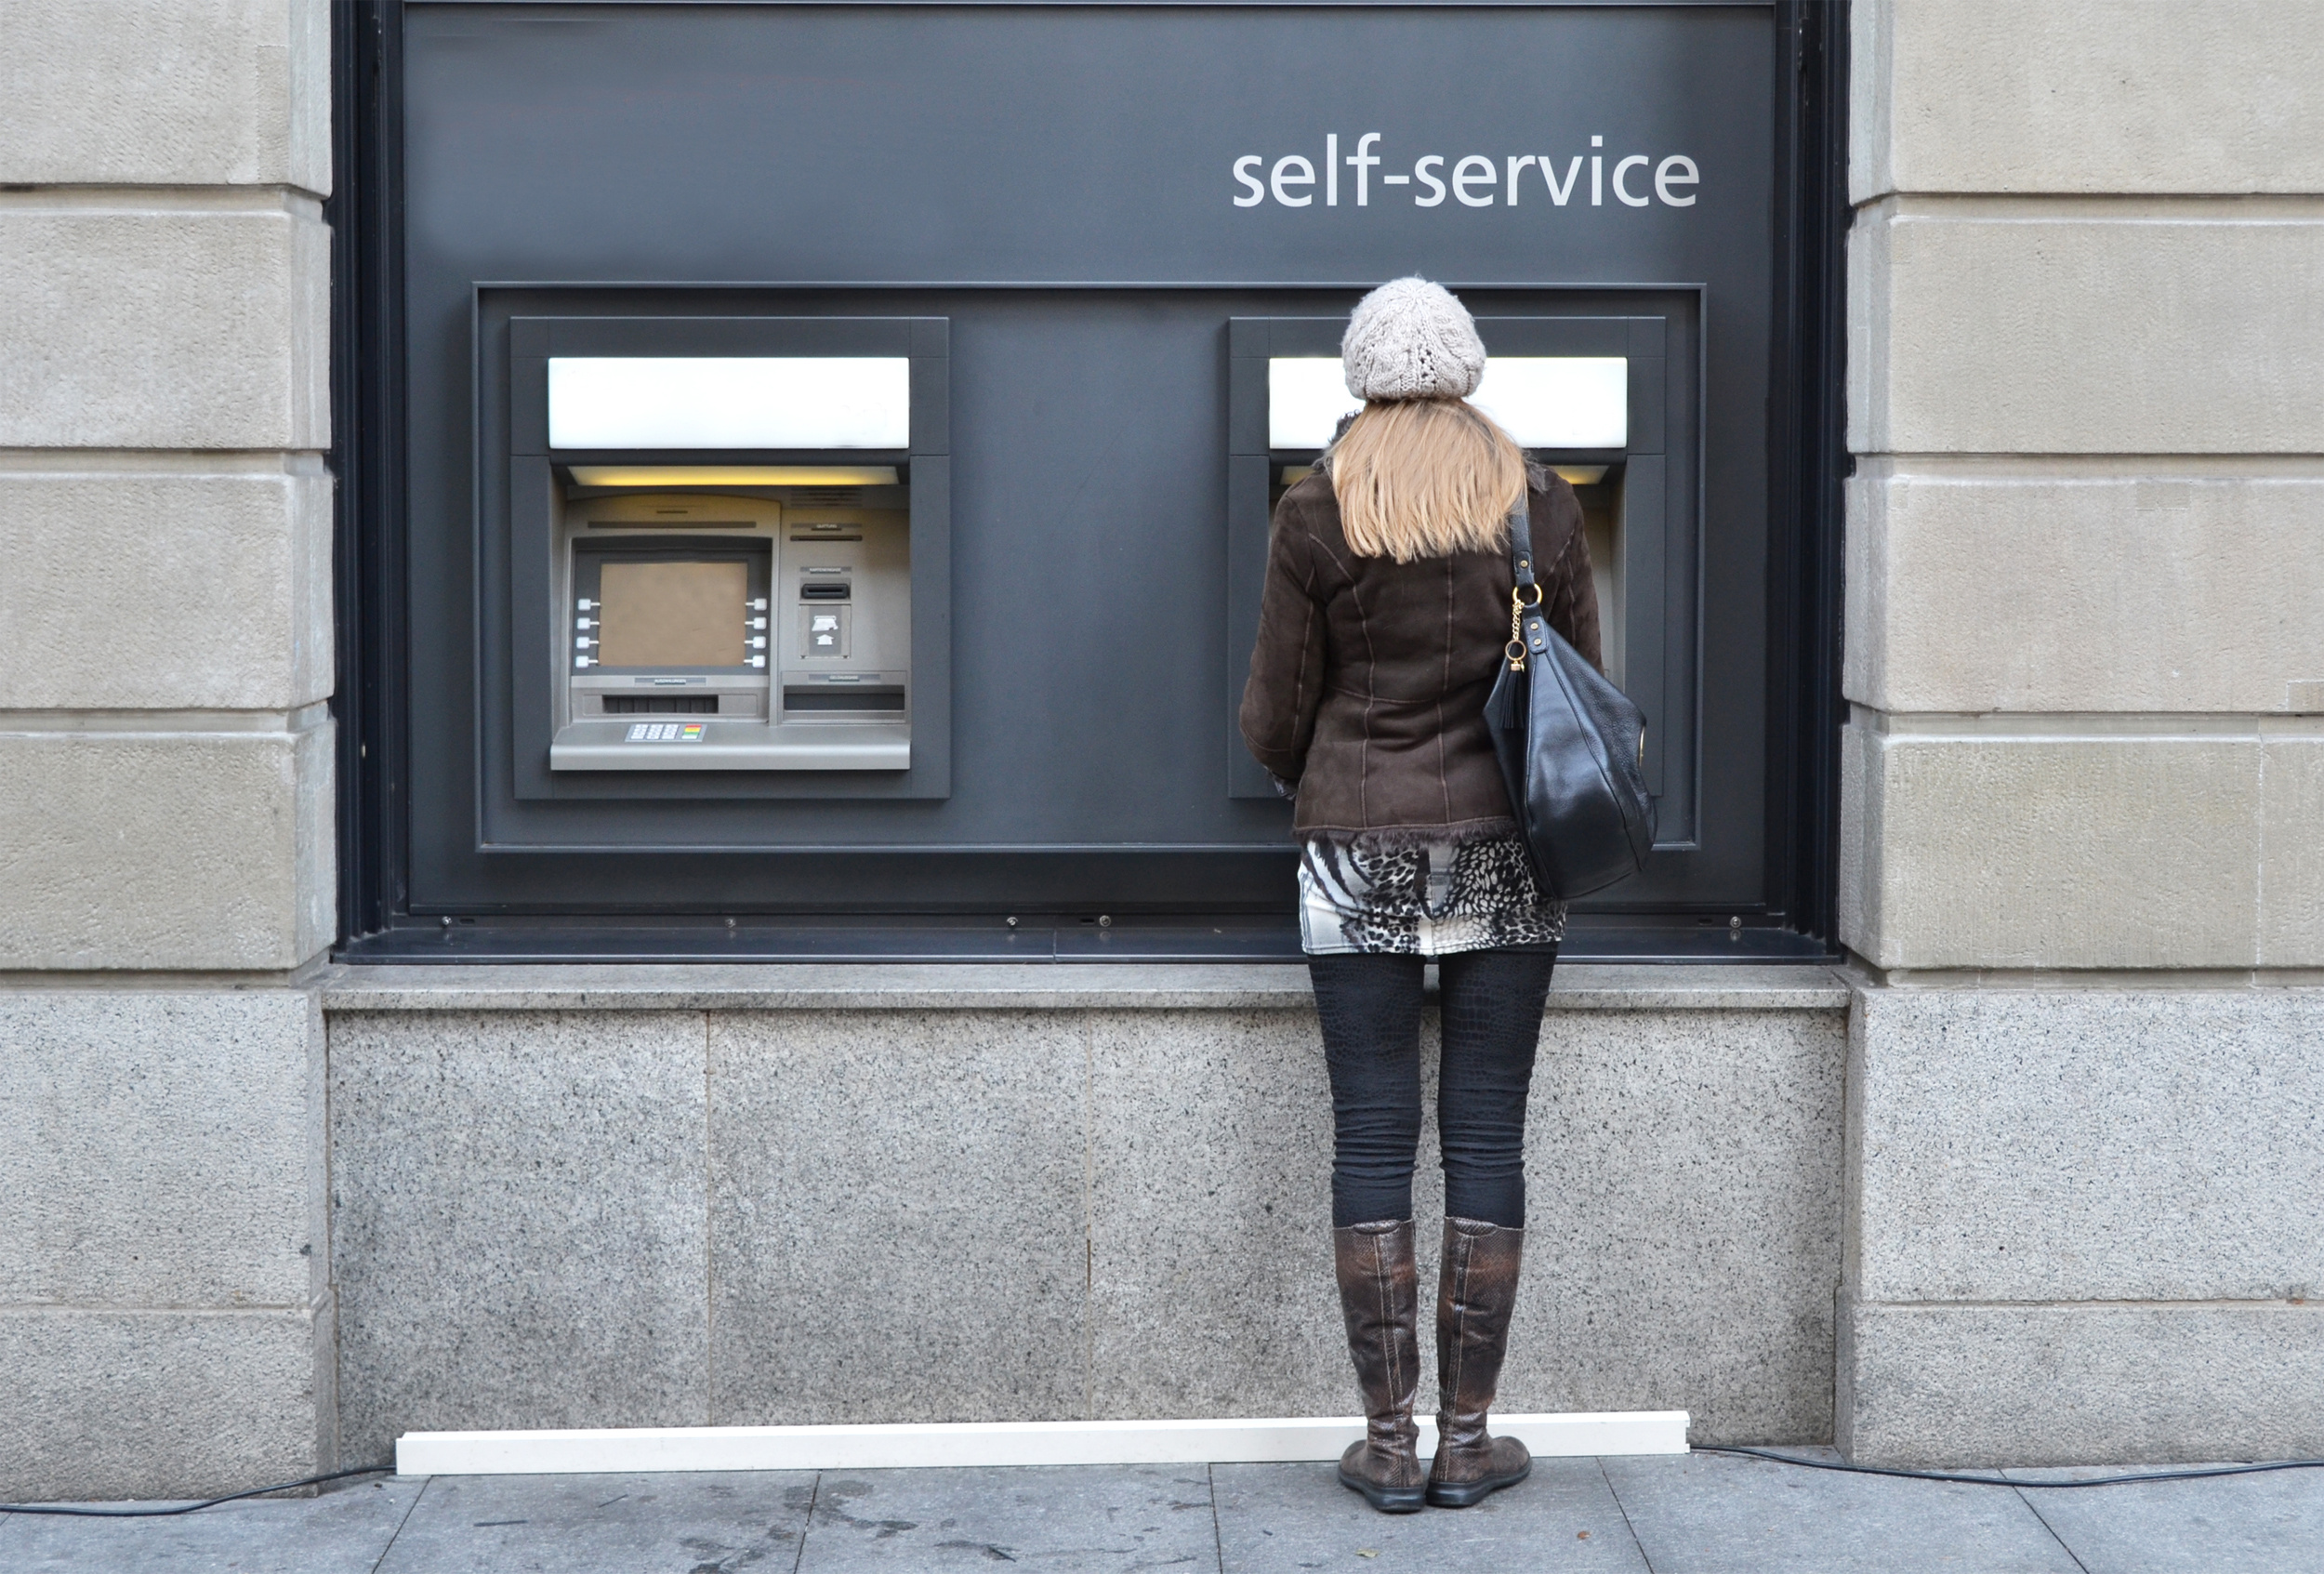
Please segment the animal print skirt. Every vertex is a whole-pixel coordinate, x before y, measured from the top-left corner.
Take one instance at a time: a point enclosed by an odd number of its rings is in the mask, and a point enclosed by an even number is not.
[[[1542,898],[1521,840],[1510,835],[1454,843],[1450,840],[1382,849],[1312,838],[1304,843],[1299,874],[1302,946],[1307,954],[1381,953],[1431,956],[1469,950],[1553,944],[1564,939],[1566,904]]]

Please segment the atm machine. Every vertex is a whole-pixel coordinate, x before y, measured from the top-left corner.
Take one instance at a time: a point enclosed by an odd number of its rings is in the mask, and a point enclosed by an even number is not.
[[[560,650],[551,771],[904,771],[912,763],[909,488],[890,481],[859,487],[770,486],[758,493],[569,486],[555,544]],[[576,483],[594,479],[591,467],[576,467]]]
[[[941,643],[942,622],[915,602],[942,592],[915,547],[944,566],[945,344],[942,319],[627,319],[532,318],[513,322],[513,595],[520,796],[586,790],[663,773],[664,795],[690,777],[713,793],[746,784],[703,773],[747,773],[770,788],[824,781],[844,795],[941,792],[946,707],[923,704],[929,651],[916,680],[916,644]],[[528,789],[523,758],[544,742],[548,776]]]

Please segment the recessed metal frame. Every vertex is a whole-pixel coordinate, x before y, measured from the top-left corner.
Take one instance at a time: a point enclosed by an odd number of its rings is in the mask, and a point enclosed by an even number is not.
[[[561,292],[510,284],[479,288],[475,311],[481,536],[477,713],[484,721],[475,756],[482,775],[509,778],[511,797],[521,803],[582,800],[641,802],[709,798],[941,800],[951,791],[949,334],[943,318],[646,315],[554,311]],[[910,442],[906,450],[851,452],[850,462],[897,465],[909,471],[915,694],[912,766],[902,772],[552,773],[548,767],[554,634],[549,589],[557,489],[554,470],[577,464],[779,464],[832,460],[823,452],[557,450],[548,443],[548,364],[551,356],[842,355],[907,356],[911,364]],[[560,843],[556,833],[519,827],[520,811],[492,824],[495,782],[478,782],[478,845],[517,851]]]
[[[913,918],[727,922],[714,916],[634,913],[551,917],[414,911],[407,896],[406,611],[403,538],[405,397],[403,258],[403,0],[355,0],[333,10],[334,192],[324,207],[332,230],[335,557],[340,955],[355,960],[643,960],[1195,958],[1269,959],[1296,955],[1296,937],[1281,922],[1194,916],[1101,924],[1096,914],[1031,912],[931,922]],[[1850,468],[1843,437],[1847,9],[1820,0],[1778,0],[1768,8],[1776,37],[1776,287],[1770,418],[1767,903],[1728,917],[1674,914],[1578,922],[1564,951],[1570,959],[1751,961],[1831,954],[1837,843],[1842,483]],[[1071,288],[1058,280],[917,283],[904,288]],[[864,288],[841,281],[783,280],[763,286],[790,293]],[[1108,290],[1189,287],[1108,280]],[[1277,287],[1207,279],[1192,288]],[[1536,281],[1465,281],[1538,290]],[[981,5],[987,0],[915,0],[919,5]],[[849,0],[868,12],[893,0]]]

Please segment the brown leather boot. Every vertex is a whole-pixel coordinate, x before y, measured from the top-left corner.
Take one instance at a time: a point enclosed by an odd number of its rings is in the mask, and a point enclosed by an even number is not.
[[[1407,1220],[1365,1223],[1334,1230],[1336,1270],[1350,1345],[1367,1421],[1367,1436],[1345,1450],[1338,1467],[1340,1484],[1362,1493],[1375,1509],[1388,1513],[1412,1513],[1423,1507],[1426,1484],[1417,1455],[1417,1426],[1413,1415],[1420,1369],[1417,1333],[1418,1304],[1414,1223]]]
[[[1449,1218],[1445,1220],[1437,1323],[1437,1348],[1440,1391],[1437,1448],[1429,1475],[1426,1501],[1441,1507],[1465,1507],[1525,1478],[1530,1470],[1530,1453],[1518,1439],[1488,1435],[1486,1422],[1504,1357],[1520,1265],[1524,1231],[1472,1220]]]

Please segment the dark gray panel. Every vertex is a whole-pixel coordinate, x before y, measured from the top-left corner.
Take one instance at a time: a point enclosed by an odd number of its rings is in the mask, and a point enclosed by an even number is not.
[[[508,375],[508,387],[511,393],[508,453],[520,456],[537,456],[548,453],[547,388],[548,357],[545,354],[518,354],[512,338]],[[548,324],[538,320],[510,326],[512,336],[519,327],[545,329]],[[538,336],[527,333],[528,339]]]
[[[1659,356],[1631,358],[1629,452],[1635,454],[1661,454],[1669,451],[1670,390],[1666,359]],[[1690,430],[1695,422],[1690,418],[1685,423]],[[1690,417],[1694,413],[1689,409],[1683,414]]]
[[[1270,776],[1242,744],[1237,715],[1248,677],[1248,654],[1256,643],[1270,530],[1269,498],[1272,463],[1267,455],[1236,453],[1228,459],[1227,689],[1226,693],[1228,796],[1242,799],[1274,799],[1278,797]],[[1238,378],[1234,419],[1246,422],[1248,395]],[[1263,441],[1266,404],[1262,377],[1257,406]]]
[[[1764,265],[1772,190],[1772,28],[1762,7],[1354,7],[416,6],[406,7],[406,162],[415,260],[462,258],[469,279],[932,281],[1370,281],[1414,270],[1460,280],[1702,281]],[[1425,188],[1380,183],[1420,157],[1530,155],[1586,161],[1565,206],[1526,169],[1515,206],[1416,205]],[[1373,130],[1381,160],[1360,207],[1345,166],[1336,206],[1319,179],[1310,206],[1235,206],[1238,156],[1322,158],[1330,133],[1345,157]],[[1624,206],[1607,189],[1590,205],[1588,157],[1688,155],[1702,175],[1691,206]],[[1394,70],[1335,70],[1332,61],[1394,61]]]
[[[508,613],[509,646],[507,652],[488,651],[482,666],[488,689],[505,683],[509,690],[512,739],[505,746],[499,734],[486,738],[486,760],[495,760],[502,747],[509,747],[513,790],[521,797],[550,797],[554,779],[548,769],[556,673],[562,655],[555,619],[559,609],[552,598],[552,539],[560,497],[549,460],[536,455],[519,454],[510,459],[510,509],[506,548],[510,589]]]
[[[914,767],[908,774],[919,790],[911,795],[935,799],[948,797],[952,787],[952,652],[951,458],[940,450],[916,456],[911,470],[910,548],[911,551],[914,734]],[[924,418],[918,388],[922,381],[942,382],[933,373],[920,375],[928,361],[916,359],[914,428],[917,436]],[[944,433],[931,430],[931,443],[941,442]],[[926,753],[920,748],[923,735],[931,742]]]
[[[916,353],[914,321],[904,317],[832,316],[759,320],[745,318],[547,318],[552,356],[677,356],[741,354],[817,356],[908,356]],[[941,345],[931,352],[943,354]]]
[[[1665,516],[1669,468],[1660,454],[1637,454],[1627,462],[1623,491],[1623,581],[1626,586],[1667,589],[1673,567]],[[1670,633],[1667,622],[1667,602],[1661,616],[1650,615],[1657,607],[1644,595],[1631,595],[1629,602],[1641,615],[1629,619],[1625,628],[1625,685],[1644,705],[1654,704],[1667,715],[1667,698],[1670,691]],[[1670,726],[1650,725],[1646,740],[1645,771],[1649,791],[1660,798],[1666,794],[1666,764],[1671,742]],[[1658,806],[1657,837],[1668,838],[1670,816]]]
[[[943,320],[915,319],[910,387],[909,439],[914,455],[949,454],[950,450],[950,366],[948,355],[949,324]]]
[[[1747,8],[472,7],[410,7],[406,92],[411,900],[420,910],[989,910],[1038,904],[1125,911],[1289,909],[1286,807],[1225,796],[1235,747],[1219,713],[1231,676],[1228,465],[1251,434],[1229,430],[1226,384],[1270,350],[1221,332],[1235,316],[1308,317],[1326,354],[1361,285],[1409,271],[1446,279],[1490,316],[1490,289],[1596,290],[1618,316],[1623,284],[1710,286],[1697,359],[1670,366],[1668,397],[1705,410],[1701,454],[1671,455],[1670,495],[1700,497],[1706,639],[1737,641],[1704,678],[1724,764],[1684,871],[1624,887],[1627,905],[1755,903],[1761,891],[1764,668],[1765,435],[1774,71],[1768,14]],[[690,287],[593,292],[587,311],[949,317],[952,796],[932,803],[710,801],[665,806],[641,833],[637,802],[521,802],[496,795],[475,742],[509,734],[509,694],[477,681],[475,608],[508,604],[508,562],[477,554],[476,521],[513,503],[506,467],[472,465],[479,427],[501,445],[538,443],[491,399],[472,404],[475,285],[510,278]],[[1343,149],[1378,128],[1382,157],[1538,152],[1687,152],[1702,170],[1694,207],[1553,205],[1535,183],[1516,206],[1419,208],[1375,182],[1367,205],[1235,207],[1231,162],[1247,152],[1317,158],[1335,126]],[[1320,58],[1395,59],[1393,74],[1286,69]],[[1008,288],[892,288],[944,279]],[[1663,353],[1633,326],[1624,353]]]
[[[1477,325],[1490,353],[1515,356],[1608,357],[1631,355],[1632,324],[1652,324],[1657,341],[1664,318],[1578,314],[1570,316],[1478,316]],[[1576,312],[1589,312],[1589,307],[1577,304]]]

